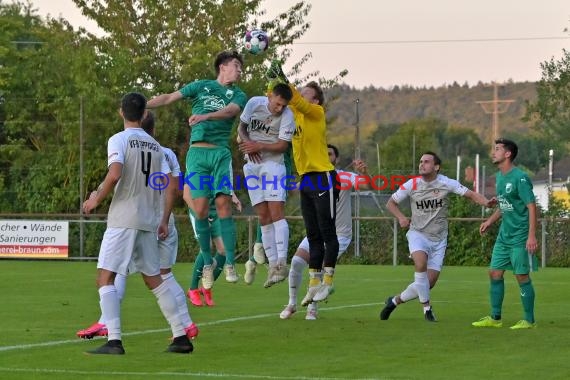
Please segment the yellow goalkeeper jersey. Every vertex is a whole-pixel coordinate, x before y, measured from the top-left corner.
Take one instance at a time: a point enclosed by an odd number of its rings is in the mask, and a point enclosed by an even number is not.
[[[294,161],[298,174],[301,175],[311,172],[325,172],[333,170],[334,166],[329,161],[326,134],[326,120],[324,108],[320,105],[307,102],[293,85],[289,84],[293,92],[293,97],[289,103],[289,106],[294,113],[296,128],[294,135],[292,139]]]

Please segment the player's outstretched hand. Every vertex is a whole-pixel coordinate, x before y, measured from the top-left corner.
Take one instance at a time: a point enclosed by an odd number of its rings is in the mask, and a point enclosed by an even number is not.
[[[482,235],[489,229],[489,228],[491,224],[487,221],[483,221],[485,222],[481,223],[479,230],[481,236]]]

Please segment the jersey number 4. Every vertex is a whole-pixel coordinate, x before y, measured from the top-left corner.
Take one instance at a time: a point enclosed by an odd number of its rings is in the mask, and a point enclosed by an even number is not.
[[[145,176],[145,186],[148,187],[149,177],[150,177],[151,161],[152,157],[151,152],[147,152],[141,151],[141,170],[142,172]],[[146,154],[146,161],[145,158],[145,152]]]

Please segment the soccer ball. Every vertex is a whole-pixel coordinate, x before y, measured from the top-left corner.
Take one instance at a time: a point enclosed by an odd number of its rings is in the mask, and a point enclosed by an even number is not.
[[[269,44],[269,38],[266,32],[260,29],[254,29],[250,31],[247,31],[244,37],[244,46],[247,51],[252,54],[256,55],[261,54],[268,48]]]

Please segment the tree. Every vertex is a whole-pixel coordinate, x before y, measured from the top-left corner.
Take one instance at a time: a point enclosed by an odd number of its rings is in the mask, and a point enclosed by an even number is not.
[[[541,64],[542,72],[542,77],[537,86],[537,91],[538,97],[535,103],[527,102],[527,110],[525,120],[535,120],[535,128],[545,135],[555,140],[570,141],[570,106],[570,51],[563,49],[563,57],[559,60],[551,59]]]
[[[3,144],[0,148],[3,168],[8,175],[4,180],[6,200],[10,205],[5,210],[17,212],[66,212],[77,211],[79,207],[79,100],[82,96],[89,100],[92,107],[98,106],[109,111],[111,103],[103,88],[94,86],[102,76],[92,64],[95,58],[95,50],[83,33],[77,32],[65,21],[52,19],[45,23],[33,12],[30,5],[15,4],[0,6],[2,49],[0,53],[0,81],[2,85],[2,101],[0,108]],[[88,134],[94,142],[100,140],[101,129]],[[101,114],[92,124],[95,128],[104,118]]]

